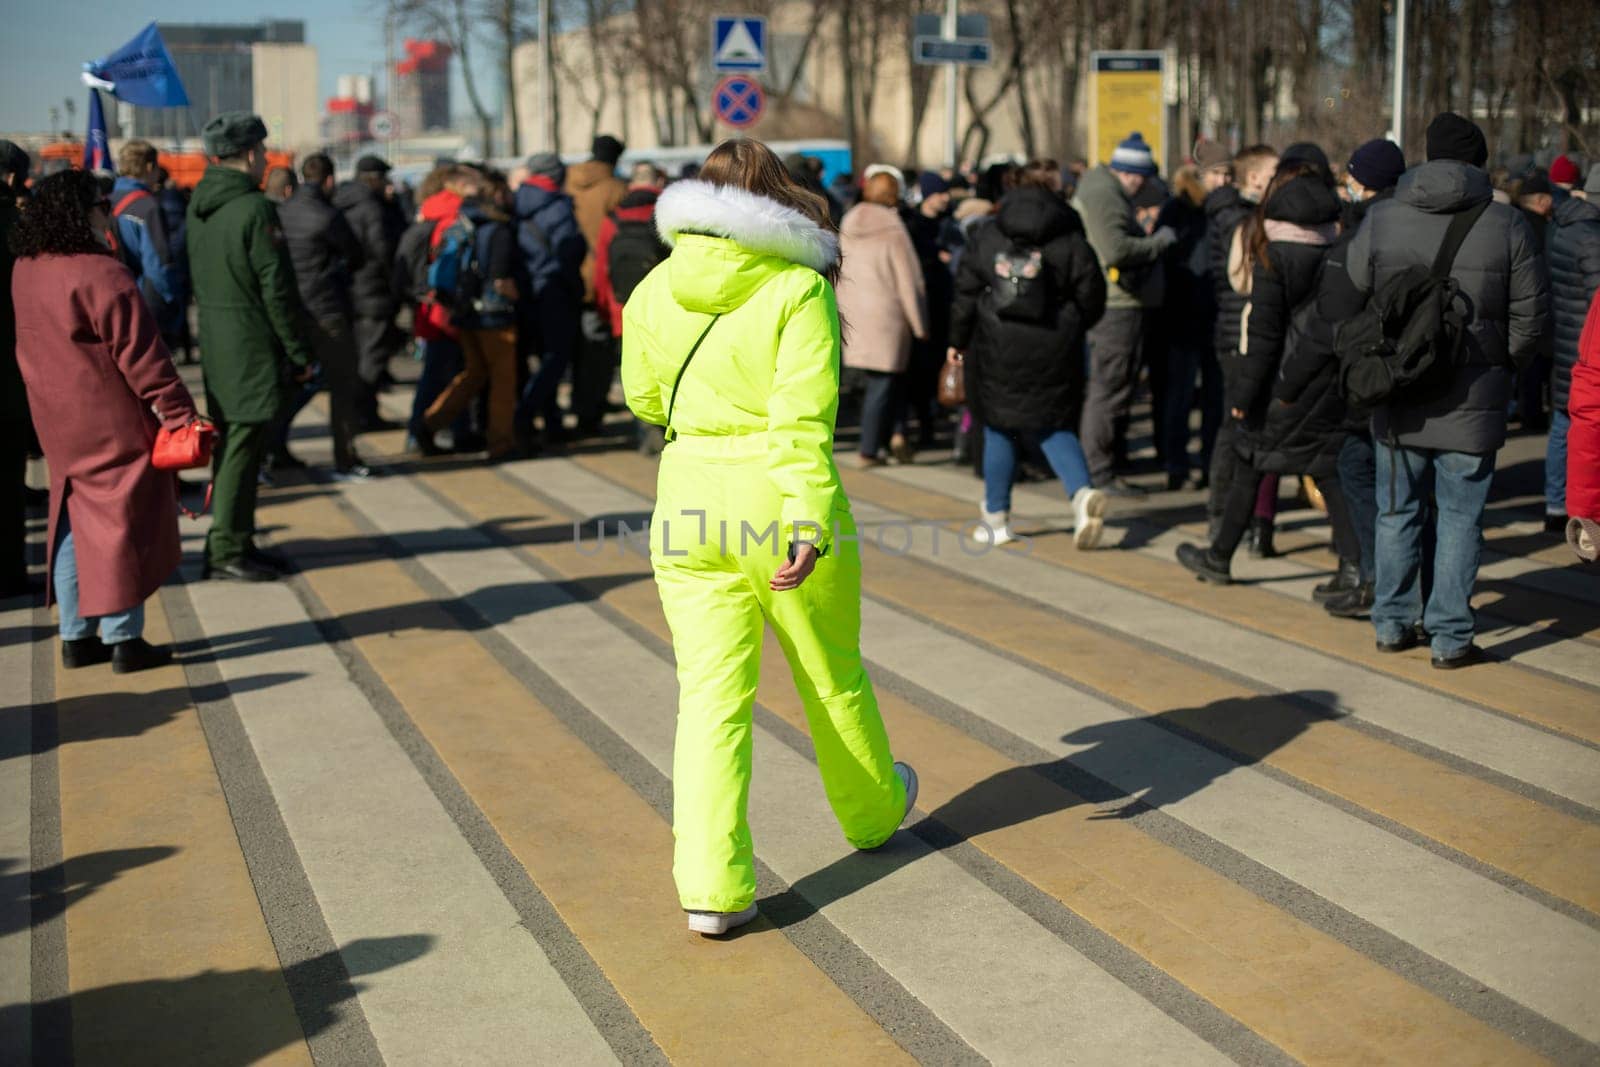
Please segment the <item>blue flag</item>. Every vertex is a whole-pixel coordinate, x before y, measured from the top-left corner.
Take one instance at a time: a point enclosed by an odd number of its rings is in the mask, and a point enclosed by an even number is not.
[[[132,40],[101,60],[85,64],[86,79],[111,92],[117,99],[130,104],[148,107],[187,107],[190,102],[180,77],[155,23],[153,21]]]
[[[90,171],[103,170],[108,171],[113,169],[109,151],[107,131],[100,94],[97,90],[91,89],[88,112],[88,127],[83,156],[83,169]]]

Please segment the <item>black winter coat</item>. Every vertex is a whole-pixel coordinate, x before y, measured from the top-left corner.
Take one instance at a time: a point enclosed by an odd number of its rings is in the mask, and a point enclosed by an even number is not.
[[[1551,286],[1554,345],[1551,386],[1553,409],[1560,411],[1567,410],[1573,366],[1577,363],[1579,342],[1590,302],[1600,283],[1600,203],[1570,197],[1557,208],[1549,235],[1548,254]]]
[[[910,235],[923,273],[926,296],[928,336],[924,341],[916,342],[917,347],[936,353],[942,364],[949,331],[951,303],[954,297],[954,280],[950,268],[940,257],[940,253],[946,250],[948,214],[932,219],[915,209],[902,208],[901,217]]]
[[[15,258],[10,247],[10,235],[19,218],[19,208],[15,194],[9,185],[0,183],[0,421],[30,422],[25,386],[16,359],[16,326],[11,284]]]
[[[1003,199],[994,223],[973,229],[961,261],[951,319],[951,345],[966,352],[967,400],[982,423],[999,430],[1042,431],[1077,427],[1085,383],[1084,335],[1105,313],[1106,282],[1077,213],[1053,193],[1036,187],[1013,190]],[[1041,249],[1057,311],[1052,319],[1035,324],[1002,318],[994,311],[995,258],[1014,247]]]
[[[278,207],[278,214],[292,262],[298,290],[306,310],[314,317],[320,319],[352,315],[351,282],[353,272],[364,265],[366,252],[345,219],[316,186],[303,182],[288,200]]]
[[[1310,313],[1302,318],[1302,329],[1294,330],[1283,356],[1255,456],[1256,467],[1264,472],[1306,474],[1321,478],[1333,473],[1339,449],[1347,433],[1365,429],[1371,414],[1349,409],[1339,391],[1339,361],[1334,344],[1337,326],[1364,309],[1367,297],[1353,286],[1346,269],[1348,246],[1371,204],[1392,195],[1392,188],[1370,201],[1345,207],[1342,234],[1325,252]]]
[[[1213,321],[1217,308],[1217,295],[1212,279],[1212,253],[1208,238],[1209,228],[1205,205],[1194,203],[1179,192],[1164,204],[1157,217],[1156,228],[1169,227],[1177,234],[1177,242],[1164,254],[1166,289],[1163,305],[1169,327],[1206,344],[1213,343]]]
[[[1254,211],[1254,205],[1243,199],[1235,187],[1226,186],[1209,194],[1204,205],[1206,220],[1210,279],[1215,297],[1216,310],[1213,331],[1213,342],[1219,358],[1230,357],[1237,352],[1243,311],[1251,298],[1233,291],[1228,279],[1227,260],[1233,232]]]
[[[398,242],[406,227],[406,221],[397,205],[376,190],[358,179],[345,182],[336,189],[332,203],[341,212],[363,249],[364,261],[353,273],[351,288],[352,301],[356,314],[367,319],[388,320],[398,311],[400,298],[393,288],[393,265]]]

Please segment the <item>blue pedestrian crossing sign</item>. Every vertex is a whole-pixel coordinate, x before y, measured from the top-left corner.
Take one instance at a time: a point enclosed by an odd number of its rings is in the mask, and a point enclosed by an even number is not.
[[[740,129],[747,128],[759,120],[765,110],[765,98],[763,89],[757,80],[751,76],[735,74],[726,76],[719,81],[713,90],[713,104],[717,118],[728,125]]]
[[[712,50],[712,69],[718,72],[740,72],[753,73],[765,71],[767,67],[767,22],[764,17],[737,15],[733,16],[717,16],[713,17]]]

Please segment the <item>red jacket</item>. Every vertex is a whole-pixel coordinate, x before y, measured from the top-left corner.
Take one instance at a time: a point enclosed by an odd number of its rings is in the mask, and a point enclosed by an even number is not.
[[[176,372],[157,323],[126,266],[110,255],[85,254],[18,259],[11,286],[16,311],[17,359],[50,474],[49,573],[53,572],[54,550],[64,500],[73,534],[79,575],[80,614],[88,618],[124,612],[142,603],[175,571],[180,559],[175,475],[150,464],[157,427],[180,428],[196,416],[193,400]]]
[[[442,190],[423,201],[420,214],[422,219],[436,223],[430,245],[436,249],[446,230],[456,221],[462,206],[462,197],[448,190]],[[417,340],[426,341],[442,338],[455,339],[459,333],[451,324],[448,311],[436,303],[424,302],[419,307],[415,317],[414,332]]]
[[[1600,522],[1600,290],[1592,297],[1580,338],[1577,362],[1572,371],[1568,410],[1571,421],[1567,445],[1567,474],[1566,505],[1569,516]]]

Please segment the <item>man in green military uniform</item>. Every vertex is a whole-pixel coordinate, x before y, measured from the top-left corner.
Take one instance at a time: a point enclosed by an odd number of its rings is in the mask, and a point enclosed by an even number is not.
[[[188,213],[188,247],[198,318],[208,409],[220,432],[214,468],[214,515],[206,546],[205,577],[247,581],[273,581],[284,563],[253,544],[259,469],[268,445],[269,426],[278,409],[287,362],[296,381],[310,377],[311,361],[293,270],[275,208],[259,190],[267,163],[264,142],[268,132],[258,115],[230,111],[211,120],[201,133],[211,162],[195,190]]]

